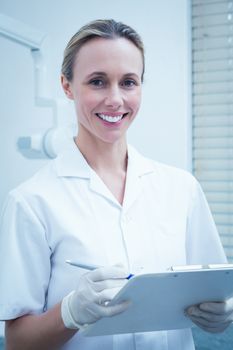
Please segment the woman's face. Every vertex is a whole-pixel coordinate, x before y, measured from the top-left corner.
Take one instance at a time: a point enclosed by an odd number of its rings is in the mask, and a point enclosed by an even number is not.
[[[141,52],[135,45],[128,40],[123,38],[111,39],[96,38],[86,43],[79,51],[76,58],[73,70],[73,78],[70,83],[62,76],[62,84],[66,94],[69,98],[74,100],[75,107],[79,125],[79,135],[84,134],[90,136],[108,143],[113,143],[125,137],[126,131],[138,112],[140,106],[141,96],[141,78],[143,67]]]

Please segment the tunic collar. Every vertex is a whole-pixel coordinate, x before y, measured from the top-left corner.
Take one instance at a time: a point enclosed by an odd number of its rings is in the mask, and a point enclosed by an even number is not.
[[[93,171],[74,142],[70,142],[66,150],[59,154],[55,161],[55,165],[58,177],[77,177],[90,179]],[[136,176],[140,177],[147,174],[155,171],[155,166],[152,161],[144,157],[138,152],[130,145],[128,145],[128,167],[127,172],[130,169]]]

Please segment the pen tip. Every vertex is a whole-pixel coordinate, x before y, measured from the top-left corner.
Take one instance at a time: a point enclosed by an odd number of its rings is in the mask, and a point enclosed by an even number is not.
[[[71,262],[72,261],[68,259],[67,258],[66,263],[70,264]]]

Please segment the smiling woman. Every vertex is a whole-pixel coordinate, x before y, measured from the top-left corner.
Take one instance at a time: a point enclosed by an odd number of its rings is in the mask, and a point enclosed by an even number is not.
[[[140,37],[131,27],[113,20],[97,20],[86,25],[75,34],[65,50],[62,68],[61,82],[66,96],[74,102],[78,125],[78,132],[71,145],[31,178],[10,193],[6,202],[1,226],[0,245],[0,254],[4,262],[0,276],[0,319],[6,321],[6,339],[7,349],[15,350],[38,349],[126,350],[130,349],[139,350],[195,350],[191,329],[166,330],[155,332],[93,337],[84,337],[82,330],[103,317],[113,317],[130,307],[129,299],[113,306],[108,303],[128,281],[127,275],[140,273],[142,266],[145,273],[166,271],[172,265],[223,263],[226,259],[204,195],[197,181],[187,172],[164,165],[144,157],[128,144],[126,132],[136,116],[141,102],[141,93],[144,70],[144,50]],[[230,324],[232,317],[233,301],[193,305],[189,316],[197,325],[213,333],[224,329]],[[85,273],[82,268],[73,267],[65,263],[67,259],[77,261],[82,265],[101,266]]]
[[[104,38],[95,38],[81,47],[76,55],[73,65],[73,72],[71,82],[63,74],[62,79],[63,88],[68,98],[74,100],[78,121],[79,131],[75,142],[82,148],[81,140],[88,139],[88,143],[101,146],[102,142],[111,143],[111,147],[118,147],[125,137],[125,133],[135,117],[140,107],[141,95],[141,83],[143,68],[143,61],[141,52],[134,44],[127,39],[123,38],[106,39]]]

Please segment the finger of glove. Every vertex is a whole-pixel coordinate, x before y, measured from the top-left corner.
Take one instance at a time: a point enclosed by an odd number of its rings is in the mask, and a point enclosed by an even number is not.
[[[217,314],[208,312],[201,310],[199,307],[195,306],[191,306],[187,311],[188,316],[195,317],[200,317],[210,322],[216,323],[229,321],[228,320],[228,317],[232,314]]]
[[[111,301],[115,296],[121,289],[122,288],[116,287],[118,288],[113,288],[104,290],[98,293],[96,293],[95,298],[95,302],[98,304],[103,303],[107,301]]]
[[[198,326],[198,327],[206,332],[213,333],[213,334],[218,333],[226,329],[225,328],[225,327],[220,329],[218,328],[211,328],[203,326],[197,322],[193,320],[192,320],[195,325]]]
[[[98,281],[96,282],[90,281],[91,288],[96,292],[100,292],[107,289],[118,288],[122,288],[126,283],[127,285],[128,280],[124,278],[125,279],[110,279],[102,281]]]
[[[96,304],[93,307],[93,311],[95,315],[98,315],[98,317],[110,317],[118,314],[123,312],[129,307],[130,303],[129,301],[125,301],[116,305],[108,306],[110,305],[104,306]]]
[[[100,291],[98,291],[98,287],[96,292],[95,287],[96,282],[84,283],[81,285],[79,287],[73,298],[77,299],[76,303],[80,303],[87,305],[90,303],[103,303],[103,302],[112,300],[114,297],[122,288],[128,281],[126,280],[118,280],[118,282],[118,283],[113,283],[117,281],[115,280],[110,280],[110,282],[106,284],[108,286],[112,288],[102,289],[105,285],[102,286]],[[121,283],[120,284],[119,281],[121,281]]]
[[[223,331],[231,324],[230,322],[218,323],[211,323],[201,318],[196,317],[192,316],[194,317],[191,317],[192,322],[198,326],[199,327],[208,332],[214,333],[218,333]]]
[[[212,313],[214,313],[220,315],[228,314],[233,313],[233,302],[232,297],[231,299],[221,302],[209,302],[203,303],[199,305],[200,310],[206,311]]]
[[[107,267],[101,267],[92,271],[87,274],[87,276],[90,280],[95,282],[100,281],[102,281],[110,279],[123,279],[128,277],[129,273],[130,272],[126,269],[119,266],[111,266]]]

